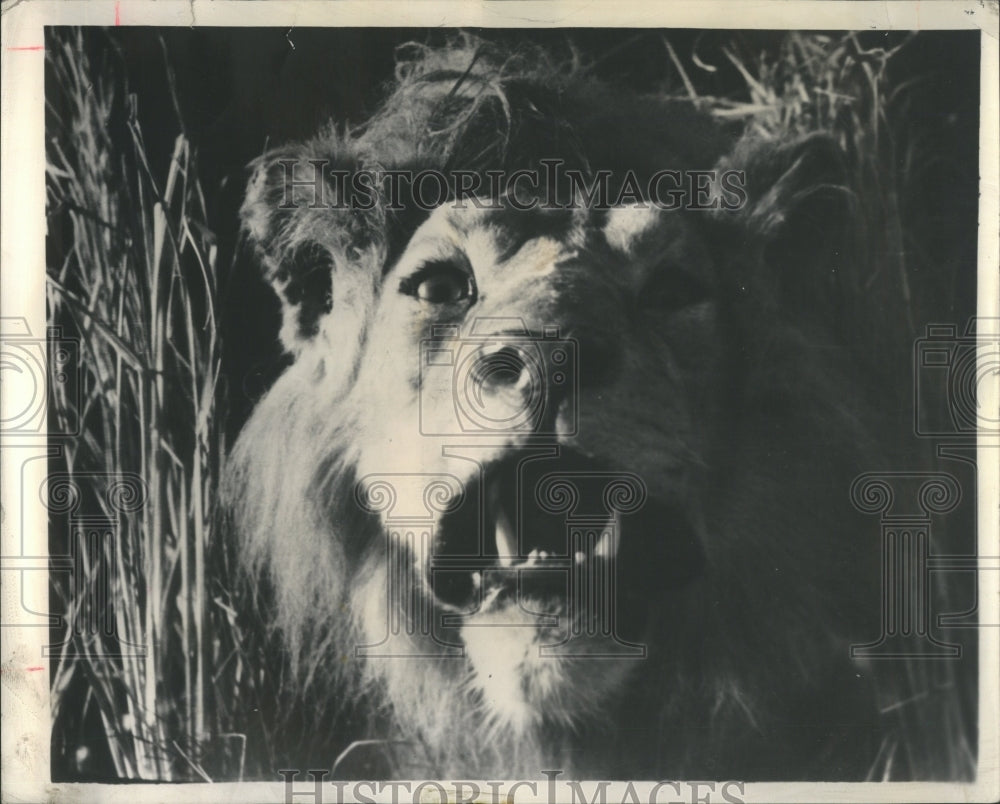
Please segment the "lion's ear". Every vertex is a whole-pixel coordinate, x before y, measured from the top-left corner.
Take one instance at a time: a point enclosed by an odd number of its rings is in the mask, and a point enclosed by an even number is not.
[[[332,147],[326,152],[309,143],[288,146],[265,153],[250,165],[251,174],[241,212],[242,228],[256,252],[265,278],[272,286],[282,305],[281,342],[290,353],[297,354],[320,335],[336,328],[335,339],[350,341],[362,324],[348,307],[370,309],[381,267],[382,241],[378,207],[360,210],[343,203],[344,178],[358,163]],[[338,306],[337,315],[329,314]]]
[[[842,150],[832,138],[823,134],[815,134],[777,145],[773,141],[745,140],[718,166],[723,170],[743,171],[746,204],[735,213],[723,212],[723,216],[735,214],[739,224],[742,252],[754,255],[758,263],[783,290],[794,297],[799,290],[815,289],[816,280],[836,272],[839,266],[852,259],[854,199]]]

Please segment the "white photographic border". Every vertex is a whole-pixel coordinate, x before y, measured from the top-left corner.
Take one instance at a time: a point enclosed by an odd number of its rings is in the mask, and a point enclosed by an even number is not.
[[[22,321],[26,331],[38,335],[46,332],[45,283],[44,25],[82,25],[338,27],[343,26],[595,27],[844,30],[980,29],[981,50],[980,171],[978,317],[1000,317],[998,169],[1000,74],[997,0],[982,2],[919,1],[881,2],[822,2],[810,0],[684,0],[673,3],[512,0],[505,2],[468,2],[464,0],[345,0],[331,4],[317,0],[139,0],[82,2],[46,0],[4,0],[2,22],[2,150],[0,226],[0,316]],[[46,555],[48,526],[42,502],[20,494],[21,467],[29,456],[45,456],[45,437],[4,436],[0,461],[3,584],[0,590],[2,637],[2,800],[12,802],[162,802],[287,801],[284,782],[197,784],[54,784],[50,782],[48,660],[41,656],[49,629],[26,623],[24,611],[46,612],[49,588],[37,559]],[[971,784],[917,783],[747,783],[739,796],[747,802],[858,801],[995,801],[1000,799],[1000,682],[1000,543],[998,539],[998,503],[1000,499],[1000,442],[980,436],[978,454],[978,555],[990,561],[979,571],[979,724],[977,780]],[[995,412],[1000,406],[1000,377],[995,372],[980,388],[980,404]],[[522,786],[515,801],[547,801],[544,782],[534,792]],[[620,801],[627,783],[614,783],[606,788],[607,801]],[[313,801],[303,776],[294,801]],[[0,385],[0,406],[12,405],[11,390]],[[594,783],[583,783],[582,789],[591,797]],[[645,801],[641,783],[633,787]]]

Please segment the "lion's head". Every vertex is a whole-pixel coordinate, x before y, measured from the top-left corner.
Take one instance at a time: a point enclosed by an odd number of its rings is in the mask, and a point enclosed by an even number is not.
[[[786,142],[733,140],[685,103],[636,95],[552,63],[541,54],[510,56],[467,42],[441,51],[419,51],[401,65],[395,91],[368,124],[267,153],[256,162],[243,209],[244,226],[283,305],[282,342],[294,360],[252,415],[231,457],[226,505],[247,562],[275,588],[275,619],[301,672],[341,701],[363,701],[367,719],[352,710],[348,739],[408,739],[430,772],[509,776],[555,766],[577,775],[656,776],[692,774],[779,778],[787,773],[862,778],[881,740],[869,675],[849,661],[847,647],[877,629],[877,549],[859,533],[846,490],[873,454],[858,366],[838,311],[838,269],[851,258],[850,203],[836,146],[823,136]],[[627,174],[637,179],[640,196],[609,204],[529,204],[511,194],[472,203],[449,195],[425,210],[405,185],[399,199],[350,178],[375,170],[469,172],[536,170],[551,157],[588,176],[609,175],[609,198],[620,199]],[[663,170],[709,172],[700,208],[663,209],[644,196],[651,177]],[[723,170],[739,170],[746,197],[730,209],[710,202]]]

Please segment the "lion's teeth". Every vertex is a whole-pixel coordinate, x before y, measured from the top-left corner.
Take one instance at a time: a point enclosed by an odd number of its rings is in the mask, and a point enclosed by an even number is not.
[[[495,524],[495,536],[499,565],[504,566],[510,566],[517,555],[518,548],[516,535],[505,512],[501,508],[497,510]]]
[[[586,559],[586,555],[581,551],[577,551],[574,555],[574,560],[576,564],[582,564]]]
[[[620,535],[614,519],[605,524],[603,533],[595,548],[594,554],[600,557],[609,558],[617,555],[620,545]]]

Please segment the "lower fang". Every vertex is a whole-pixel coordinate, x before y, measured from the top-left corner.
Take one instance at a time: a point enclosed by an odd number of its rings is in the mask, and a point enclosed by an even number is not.
[[[581,564],[585,562],[586,557],[584,553],[578,550],[574,555],[574,560],[576,564]]]
[[[474,571],[471,576],[473,587],[477,589],[481,587],[482,583],[482,574],[478,571]]]

